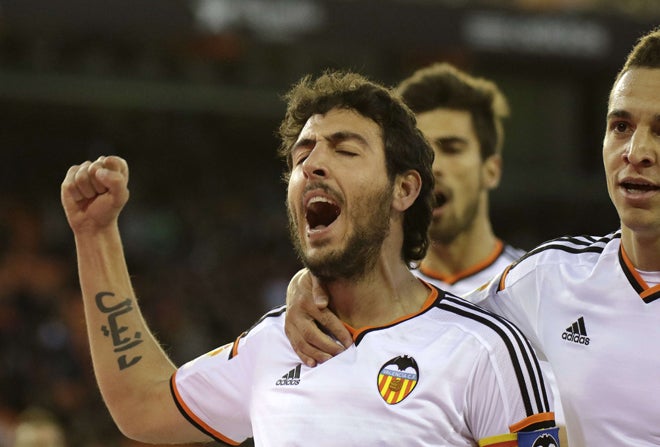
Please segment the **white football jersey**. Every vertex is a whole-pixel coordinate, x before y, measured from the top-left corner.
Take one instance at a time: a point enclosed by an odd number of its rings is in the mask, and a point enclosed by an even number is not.
[[[512,432],[523,432],[520,437],[543,433],[544,440],[553,425],[552,397],[544,387],[536,358],[530,345],[511,323],[453,295],[432,288],[429,298],[418,313],[403,317],[383,327],[369,327],[354,331],[354,346],[313,369],[302,365],[284,333],[284,307],[269,313],[236,341],[185,364],[176,372],[171,381],[174,398],[184,416],[203,431],[218,440],[235,445],[252,436],[257,446],[475,446],[516,445]]]
[[[450,276],[441,274],[425,267],[423,263],[419,268],[413,270],[413,274],[427,282],[432,284],[439,288],[460,296],[464,296],[498,276],[511,264],[524,255],[524,251],[498,240],[495,249],[487,258],[463,271]],[[558,425],[565,425],[565,418],[557,385],[551,365],[541,358],[541,364],[549,387],[552,391],[554,398],[554,406],[555,420]]]
[[[512,263],[525,254],[525,252],[510,245],[504,243],[498,239],[495,249],[487,258],[463,271],[450,276],[441,274],[425,267],[423,263],[417,268],[412,270],[413,274],[427,282],[453,294],[461,296],[481,286],[499,274]]]
[[[603,237],[565,237],[546,242],[530,252],[487,287],[474,293],[471,299],[516,323],[538,350],[544,354],[553,366],[562,401],[571,446],[660,446],[660,349],[660,286],[649,287],[631,264],[620,242],[621,235],[618,231]]]

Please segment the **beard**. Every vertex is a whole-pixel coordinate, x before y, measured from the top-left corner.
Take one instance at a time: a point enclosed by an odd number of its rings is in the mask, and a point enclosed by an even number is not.
[[[390,214],[392,199],[391,187],[387,189],[364,198],[361,202],[369,205],[355,212],[350,217],[350,221],[354,222],[354,230],[345,241],[344,246],[333,250],[322,256],[311,258],[307,256],[302,244],[297,221],[288,206],[290,236],[299,259],[316,277],[323,281],[331,281],[339,279],[356,280],[365,276],[376,264],[383,242],[389,233],[390,225]]]
[[[480,200],[478,199],[470,202],[460,217],[456,215],[447,216],[443,216],[438,220],[433,220],[429,228],[429,238],[432,243],[438,243],[443,245],[447,245],[451,243],[460,235],[466,232],[473,225],[479,209],[479,204]]]

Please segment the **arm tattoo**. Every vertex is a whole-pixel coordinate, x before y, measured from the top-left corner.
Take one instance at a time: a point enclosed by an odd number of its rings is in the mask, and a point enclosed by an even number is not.
[[[118,320],[120,316],[133,310],[132,301],[129,297],[113,305],[108,305],[105,298],[116,296],[111,292],[99,292],[96,296],[96,304],[100,311],[108,315],[108,324],[101,326],[101,330],[104,336],[111,337],[115,353],[122,353],[135,347],[143,342],[141,332],[137,331],[132,336],[124,333],[130,329],[126,326],[121,326]],[[142,356],[136,356],[129,359],[126,354],[120,354],[117,360],[120,371],[137,363],[141,360]]]

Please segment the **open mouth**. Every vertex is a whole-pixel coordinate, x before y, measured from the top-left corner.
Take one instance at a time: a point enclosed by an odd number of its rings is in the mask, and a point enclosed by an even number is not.
[[[437,208],[441,207],[446,203],[448,199],[446,195],[445,194],[441,192],[437,192],[434,196],[435,200],[435,207]]]
[[[322,229],[332,224],[338,217],[342,213],[338,205],[324,197],[313,197],[308,203],[306,209],[306,218],[309,228],[313,230],[316,229]]]
[[[621,184],[622,188],[629,192],[640,192],[655,191],[660,189],[658,186],[648,183],[623,182]]]

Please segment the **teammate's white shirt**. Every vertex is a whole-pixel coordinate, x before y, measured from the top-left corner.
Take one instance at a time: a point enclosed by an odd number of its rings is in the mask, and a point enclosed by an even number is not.
[[[413,274],[427,282],[432,284],[443,290],[448,291],[456,295],[462,296],[485,284],[495,277],[503,272],[505,268],[525,254],[524,251],[504,243],[498,239],[494,250],[488,257],[475,265],[468,268],[463,271],[450,276],[444,275],[427,268],[423,263],[417,268],[412,270]]]
[[[491,309],[516,323],[539,351],[543,352],[553,366],[561,396],[571,446],[660,446],[660,305],[660,286],[649,287],[630,263],[620,243],[621,235],[619,231],[603,237],[566,237],[546,242],[530,252],[487,287],[471,296],[471,300]]]
[[[455,296],[433,289],[420,313],[404,317],[384,327],[365,328],[354,333],[355,344],[339,355],[314,368],[301,365],[284,332],[284,307],[269,313],[235,342],[185,364],[174,375],[171,382],[174,398],[185,417],[206,433],[221,441],[236,444],[252,436],[257,446],[385,446],[476,446],[476,441],[512,431],[535,429],[552,425],[552,398],[540,383],[538,364],[529,344],[513,325]],[[481,445],[497,445],[503,438],[489,438]]]
[[[498,276],[510,265],[524,255],[524,251],[505,243],[498,239],[494,250],[482,261],[460,272],[450,276],[441,274],[425,267],[423,263],[419,268],[412,270],[413,274],[439,288],[460,296],[464,296]],[[550,364],[542,358],[541,363],[548,385],[552,390],[554,398],[554,412],[557,425],[565,425],[565,418],[561,401],[553,370]]]

